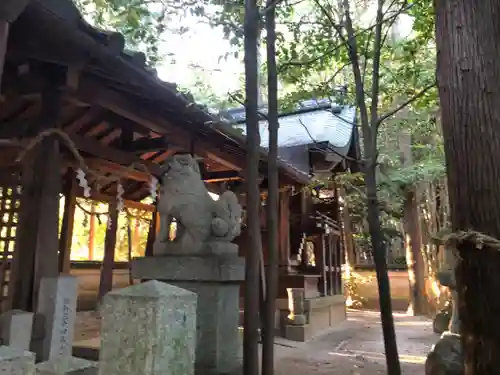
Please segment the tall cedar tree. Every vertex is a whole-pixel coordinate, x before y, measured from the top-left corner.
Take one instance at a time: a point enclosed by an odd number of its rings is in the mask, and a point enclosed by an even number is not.
[[[500,239],[500,44],[500,0],[436,0],[434,4],[436,16],[437,71],[448,180],[452,228],[456,231],[476,231]],[[479,250],[473,243],[463,242],[458,247],[461,260],[456,272],[461,320],[461,329],[466,375],[487,375],[498,374],[500,370],[500,282],[498,275],[500,268],[500,252],[487,246]]]

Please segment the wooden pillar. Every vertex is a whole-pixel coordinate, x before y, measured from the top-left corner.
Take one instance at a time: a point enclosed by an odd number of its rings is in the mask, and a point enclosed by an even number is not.
[[[108,223],[106,232],[105,243],[104,256],[101,269],[98,299],[101,302],[102,297],[112,289],[113,281],[113,274],[115,250],[116,245],[118,222],[117,202],[113,202],[109,204],[109,215],[108,220],[112,220],[110,224]]]
[[[65,200],[63,217],[59,242],[59,272],[65,274],[70,274],[71,266],[70,260],[74,223],[76,203],[77,187],[76,177],[73,170],[71,168],[67,174],[66,182],[64,188],[64,192]]]
[[[5,21],[0,21],[0,89],[1,87],[5,57],[7,49],[9,30],[9,22]]]
[[[289,263],[290,255],[290,191],[282,191],[279,195],[279,254],[278,263],[279,267],[287,267]]]
[[[157,205],[155,209],[155,210],[152,214],[152,218],[149,229],[147,239],[146,247],[145,252],[145,256],[151,256],[153,255],[153,251],[154,243],[156,238],[156,234],[158,230],[159,217],[157,209]]]
[[[327,233],[329,234],[326,234],[326,241],[328,257],[328,266],[329,288],[329,295],[335,295],[336,293],[335,283],[335,279],[336,263],[334,259],[334,254],[335,248],[334,248],[332,239],[333,235],[331,233]]]
[[[88,248],[88,257],[90,261],[94,260],[95,240],[95,228],[96,214],[95,216],[96,210],[96,204],[93,200],[91,203],[91,208],[90,210],[91,214],[89,220],[89,227]]]
[[[133,237],[132,252],[135,248],[136,253],[140,246],[141,224],[141,223],[139,219],[137,218],[135,218],[134,232]]]
[[[54,136],[46,136],[31,151],[29,160],[25,160],[23,180],[23,195],[19,223],[20,229],[16,241],[19,262],[16,266],[23,272],[13,272],[15,278],[10,282],[15,287],[11,290],[13,308],[33,311],[36,307],[40,278],[45,277],[55,277],[59,275],[59,195],[61,191],[61,165],[58,138]],[[45,72],[45,86],[42,93],[42,104],[39,131],[57,126],[61,100],[61,92],[58,87],[64,78],[63,72],[57,67],[47,64]]]
[[[348,206],[345,200],[346,198],[346,191],[342,188],[339,195],[343,198],[342,209],[342,226],[341,226],[343,238],[343,242],[345,247],[346,255],[346,259],[350,267],[354,267],[356,263],[356,259],[354,246],[352,232],[352,223]],[[337,199],[338,203],[340,207],[340,199]]]
[[[321,247],[321,255],[322,253],[321,262],[321,267],[322,285],[323,289],[322,292],[323,296],[327,296],[328,294],[328,289],[327,285],[328,281],[327,274],[328,276],[327,269],[328,260],[327,258],[325,238],[325,234],[321,234],[319,243]]]

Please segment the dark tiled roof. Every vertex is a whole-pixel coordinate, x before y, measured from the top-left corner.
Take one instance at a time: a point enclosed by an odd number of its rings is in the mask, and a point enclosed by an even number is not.
[[[305,173],[309,173],[309,151],[317,146],[323,150],[333,150],[334,156],[340,161],[342,157],[347,155],[355,138],[354,133],[356,117],[355,107],[347,106],[337,106],[326,100],[318,101],[311,100],[301,104],[300,108],[293,112],[281,114],[279,118],[278,141],[278,152],[280,159]],[[225,111],[224,116],[234,126],[245,130],[245,109],[241,107]],[[261,147],[267,148],[269,140],[268,135],[268,124],[264,117],[260,122],[261,132]],[[262,108],[260,112],[266,114],[266,108]]]

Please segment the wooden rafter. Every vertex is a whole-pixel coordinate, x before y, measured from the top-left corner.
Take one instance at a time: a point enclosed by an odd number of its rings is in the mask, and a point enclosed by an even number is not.
[[[125,118],[140,124],[154,132],[166,135],[166,139],[170,142],[180,147],[184,150],[190,150],[191,146],[190,142],[192,135],[189,131],[178,124],[173,124],[147,110],[145,106],[139,106],[131,100],[126,98],[125,95],[113,90],[98,82],[96,79],[86,76],[80,78],[80,85],[74,95],[92,105],[99,105]],[[197,139],[197,144],[198,148],[206,151],[210,158],[225,162],[224,164],[234,170],[240,170],[244,168],[244,154],[239,157],[235,156],[221,150],[217,144],[201,139]]]

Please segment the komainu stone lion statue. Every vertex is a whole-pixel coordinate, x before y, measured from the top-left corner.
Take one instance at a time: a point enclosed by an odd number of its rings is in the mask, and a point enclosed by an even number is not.
[[[158,210],[160,217],[160,229],[154,247],[154,255],[158,255],[181,252],[190,254],[203,252],[209,243],[229,243],[240,234],[242,209],[234,192],[227,191],[220,195],[217,201],[210,196],[201,176],[197,161],[189,154],[171,156],[166,163],[166,172],[162,177]],[[177,224],[176,235],[173,240],[169,240],[169,228],[173,218]]]

